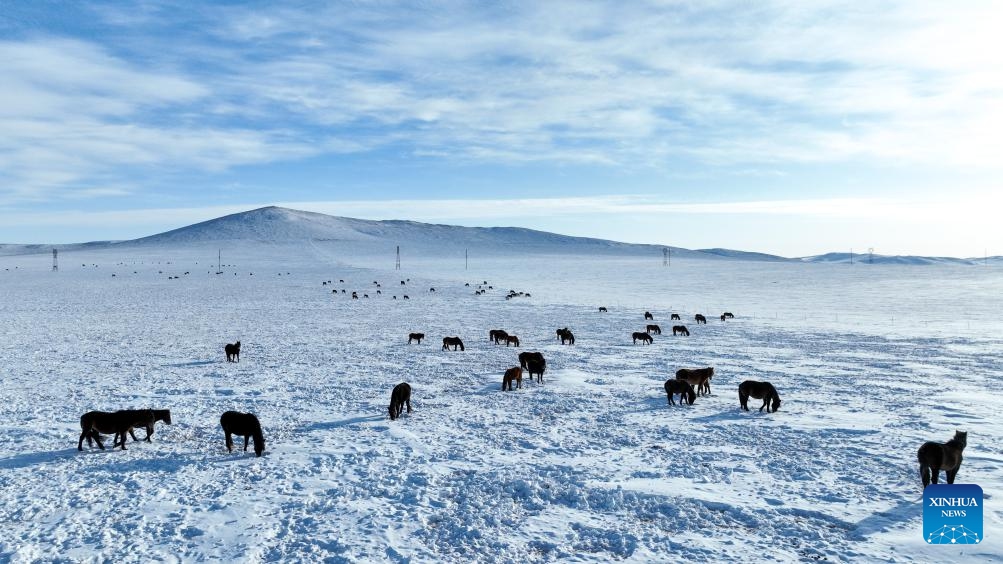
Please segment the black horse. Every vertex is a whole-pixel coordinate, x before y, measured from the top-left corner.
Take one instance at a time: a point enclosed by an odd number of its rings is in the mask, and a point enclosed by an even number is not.
[[[226,356],[227,362],[239,362],[240,349],[241,345],[239,340],[232,344],[226,344],[224,349]]]
[[[260,457],[265,448],[265,442],[259,420],[254,414],[234,411],[227,411],[220,417],[220,423],[225,435],[225,442],[228,452],[232,452],[233,444],[232,435],[244,436],[244,449],[246,453],[249,441],[253,438],[255,455]]]
[[[92,438],[101,449],[105,449],[100,438],[100,434],[114,434],[113,448],[120,445],[122,450],[126,450],[126,435],[135,427],[144,427],[148,429],[153,426],[155,416],[152,410],[125,410],[123,411],[109,412],[93,411],[85,413],[80,419],[81,433],[78,442],[78,451],[82,451],[82,442],[86,438],[90,447]]]
[[[930,483],[938,484],[940,470],[946,471],[947,484],[953,484],[963,459],[962,453],[967,444],[967,432],[956,431],[954,438],[945,443],[927,442],[920,447],[917,454],[920,466],[920,475],[925,489]]]
[[[528,369],[528,362],[531,360],[537,360],[541,362],[546,362],[541,352],[522,352],[518,356],[520,363],[521,368]]]
[[[606,307],[602,306],[601,306],[597,309],[599,309],[599,312],[608,312],[608,310]]]
[[[457,350],[457,346],[461,352],[465,350],[462,340],[458,337],[444,337],[443,340],[442,350],[448,350],[451,345],[454,351]]]
[[[543,375],[546,369],[546,361],[542,357],[538,358],[533,358],[528,360],[526,370],[531,381],[534,374],[538,375],[537,382],[543,384]]]
[[[697,324],[701,323],[706,324],[707,322],[706,318],[704,315],[700,314],[696,314],[695,316],[695,320]]]
[[[653,316],[650,312],[646,311],[644,314],[644,319],[647,320],[653,320]]]
[[[393,388],[389,408],[389,415],[391,420],[395,420],[401,416],[405,404],[406,404],[408,413],[412,413],[411,401],[410,403],[411,393],[411,387],[406,383],[401,382]]]
[[[764,382],[745,380],[739,386],[739,397],[742,410],[750,411],[747,405],[749,397],[757,399],[763,399],[763,405],[759,408],[760,413],[765,407],[768,414],[771,410],[775,412],[779,409],[781,402],[778,392],[772,384],[768,382]]]
[[[680,325],[676,325],[672,328],[674,336],[680,334],[685,336],[689,336],[690,334],[686,326]]]
[[[667,395],[668,404],[675,405],[675,401],[673,399],[673,395],[677,393],[680,394],[680,406],[683,402],[685,396],[685,401],[690,405],[694,404],[696,397],[696,393],[692,385],[684,380],[671,379],[664,382],[664,389]]]
[[[659,325],[655,324],[648,324],[646,327],[646,332],[650,333],[661,334],[661,330]]]
[[[170,426],[172,423],[170,410],[156,410],[120,410],[124,412],[133,413],[139,417],[145,417],[146,411],[152,411],[154,415],[154,419],[153,424],[157,421],[161,421]],[[146,433],[145,442],[152,442],[151,438],[154,431],[154,425],[151,424],[145,427]],[[134,441],[138,440],[131,428],[128,432]],[[89,445],[90,447],[90,438],[88,438]]]
[[[635,345],[639,339],[642,343],[651,344],[653,340],[649,333],[643,332],[635,332],[632,334],[633,342]]]
[[[678,315],[680,314],[672,313],[670,316],[670,320],[681,320],[681,317]]]
[[[561,344],[565,344],[565,343],[573,345],[575,344],[575,338],[572,332],[566,327],[562,329],[557,329],[556,333],[558,337],[561,341]]]
[[[410,333],[409,336],[408,340],[408,344],[411,344],[412,341],[417,341],[418,344],[421,344],[421,340],[425,337],[424,333]]]

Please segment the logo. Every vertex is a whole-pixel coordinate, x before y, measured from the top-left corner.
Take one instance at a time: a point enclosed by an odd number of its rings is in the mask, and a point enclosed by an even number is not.
[[[924,539],[928,544],[980,544],[983,539],[983,492],[980,486],[972,484],[931,484],[924,489],[923,531]]]

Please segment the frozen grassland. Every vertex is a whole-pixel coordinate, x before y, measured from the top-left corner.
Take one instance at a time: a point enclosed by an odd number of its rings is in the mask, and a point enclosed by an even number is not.
[[[1003,272],[997,267],[819,265],[710,261],[672,261],[558,256],[473,258],[466,272],[462,257],[405,259],[404,270],[394,273],[392,249],[379,257],[354,256],[334,245],[280,246],[246,242],[226,245],[224,275],[214,276],[216,248],[154,247],[63,254],[57,274],[48,255],[0,257],[0,524],[0,560],[470,562],[605,561],[1003,561],[1003,511],[995,501],[1003,480],[1000,374],[1003,367]],[[985,490],[985,544],[968,548],[923,545],[921,489],[915,452],[924,440],[948,440],[958,428],[970,433],[958,483],[978,483]],[[171,408],[174,425],[158,424],[152,444],[130,442],[126,451],[76,450],[80,415],[88,410]],[[259,414],[268,440],[265,456],[225,451],[218,415],[230,408]],[[668,406],[661,385],[680,367],[716,366],[711,395],[690,406]],[[549,361],[545,382],[502,393],[500,376],[526,350],[541,350]],[[736,387],[744,379],[769,380],[779,389],[784,403],[777,414],[739,411]],[[413,385],[415,411],[391,423],[386,412],[391,387],[402,380]],[[631,345],[630,332],[644,330],[647,309],[666,332],[650,346]],[[489,343],[486,334],[497,327],[521,337],[519,350]],[[222,345],[239,339],[243,344],[240,364],[224,362]],[[681,313],[692,337],[671,337],[670,312]],[[466,352],[441,352],[441,337],[462,336]],[[567,326],[576,334],[576,346],[560,346],[554,329]],[[532,298],[503,299],[508,288],[531,293]],[[421,345],[405,344],[413,330],[428,335]],[[484,279],[495,287],[484,296],[472,295]],[[333,288],[370,294],[356,302]],[[691,321],[698,311],[709,317],[706,327]],[[716,317],[727,309],[737,317],[723,324]]]

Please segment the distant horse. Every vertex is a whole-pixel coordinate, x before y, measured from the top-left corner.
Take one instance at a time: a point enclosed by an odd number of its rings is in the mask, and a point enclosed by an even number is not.
[[[742,382],[739,386],[739,399],[743,410],[749,411],[747,404],[749,396],[756,399],[763,399],[763,405],[759,408],[760,413],[765,407],[768,414],[771,410],[776,413],[781,403],[781,400],[777,391],[771,383],[747,380]]]
[[[679,314],[673,313],[670,316],[670,320],[681,320]]]
[[[507,332],[498,328],[497,330],[489,330],[489,340],[493,341],[496,344],[500,344],[500,342],[506,340],[508,336]]]
[[[411,401],[410,403],[411,393],[411,387],[406,383],[401,382],[393,388],[389,408],[389,415],[391,420],[395,420],[401,416],[405,404],[406,404],[408,413],[412,413]]]
[[[727,317],[726,316],[722,314],[720,317],[721,322],[726,321]]]
[[[226,344],[224,348],[225,353],[227,362],[239,362],[240,349],[241,345],[240,341],[237,341],[233,344]]]
[[[644,314],[644,319],[647,320],[653,320],[653,316],[650,312],[646,311]]]
[[[602,306],[601,306],[598,308],[599,312],[608,312],[607,308]]]
[[[506,346],[513,345],[516,347],[520,347],[520,342],[518,337],[514,335],[507,335],[505,341],[506,339]]]
[[[529,361],[534,360],[541,362],[546,362],[541,352],[523,352],[518,355],[519,360],[521,368],[527,369]]]
[[[244,449],[246,453],[249,441],[253,438],[255,455],[260,457],[265,448],[265,444],[259,420],[254,414],[234,411],[227,411],[220,417],[220,423],[225,435],[225,442],[228,452],[232,452],[233,443],[232,435],[244,436]]]
[[[659,325],[655,324],[650,324],[646,326],[646,332],[650,333],[661,334],[661,330]]]
[[[546,363],[542,356],[539,358],[531,358],[527,363],[527,371],[531,381],[534,374],[538,376],[537,382],[543,384],[543,375],[546,369]]]
[[[636,344],[638,340],[641,340],[643,344],[651,344],[653,341],[652,337],[646,332],[636,332],[632,333],[633,343]]]
[[[512,385],[513,381],[516,383],[516,388],[521,388],[522,376],[522,367],[513,367],[506,370],[503,377],[502,391],[513,391]]]
[[[931,483],[938,484],[940,470],[946,471],[947,484],[953,484],[963,459],[962,453],[967,444],[967,432],[956,431],[954,438],[945,443],[927,442],[920,447],[917,454],[920,467],[920,472],[924,489]]]
[[[712,367],[697,369],[681,369],[676,372],[676,380],[685,380],[697,389],[698,394],[703,395],[710,395],[710,381],[714,374],[714,368]]]
[[[433,287],[429,289],[430,294],[435,292],[435,288]]]
[[[356,291],[353,291],[351,295],[351,298],[354,299],[359,299]]]
[[[103,451],[105,449],[100,438],[100,434],[114,434],[113,447],[120,446],[122,450],[126,450],[126,435],[135,427],[151,427],[156,419],[152,410],[127,410],[125,411],[109,412],[93,411],[85,413],[80,419],[81,433],[78,442],[78,451],[82,451],[82,442],[86,438],[90,447],[93,439]]]
[[[704,315],[700,314],[696,314],[695,316],[695,320],[697,324],[701,323],[706,324],[707,322],[706,318]]]
[[[408,339],[408,344],[411,344],[412,341],[416,341],[420,345],[423,338],[424,340],[425,334],[423,333],[410,333]]]
[[[442,350],[448,350],[449,347],[452,346],[454,351],[457,350],[457,346],[461,352],[465,350],[462,340],[458,337],[444,337],[443,340]]]
[[[722,318],[734,318],[734,315],[730,312],[725,312],[722,314]]]
[[[409,296],[405,294],[404,296],[403,294],[403,299],[405,300],[409,300]]]
[[[573,345],[575,344],[575,338],[572,332],[566,327],[556,331],[558,337],[561,341],[561,345],[567,343]]]
[[[696,394],[692,385],[683,380],[670,380],[665,380],[664,389],[667,395],[668,404],[675,405],[673,395],[677,393],[680,394],[680,406],[685,399],[689,405],[693,404],[696,398]]]
[[[685,336],[689,336],[690,334],[686,326],[680,325],[676,325],[672,328],[674,336],[680,334]]]

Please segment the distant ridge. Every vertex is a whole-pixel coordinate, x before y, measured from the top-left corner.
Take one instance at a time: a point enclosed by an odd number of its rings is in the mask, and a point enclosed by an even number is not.
[[[469,249],[483,255],[528,254],[565,254],[662,257],[663,249],[670,248],[670,258],[771,262],[850,263],[850,253],[831,253],[808,257],[790,258],[764,253],[717,248],[695,250],[655,244],[633,244],[594,238],[570,236],[518,227],[468,227],[401,220],[365,220],[270,206],[224,216],[138,239],[123,241],[102,241],[74,244],[48,245],[42,244],[0,245],[0,255],[15,255],[49,253],[53,248],[61,250],[91,250],[138,246],[186,247],[193,246],[215,246],[221,243],[240,241],[261,244],[331,244],[363,252],[380,251],[400,245],[412,251],[433,255],[449,255]],[[895,256],[873,255],[873,264],[982,264],[984,259],[966,259],[945,257]],[[867,264],[866,255],[856,254],[854,263]],[[989,257],[987,263],[1003,264],[1003,257]]]

